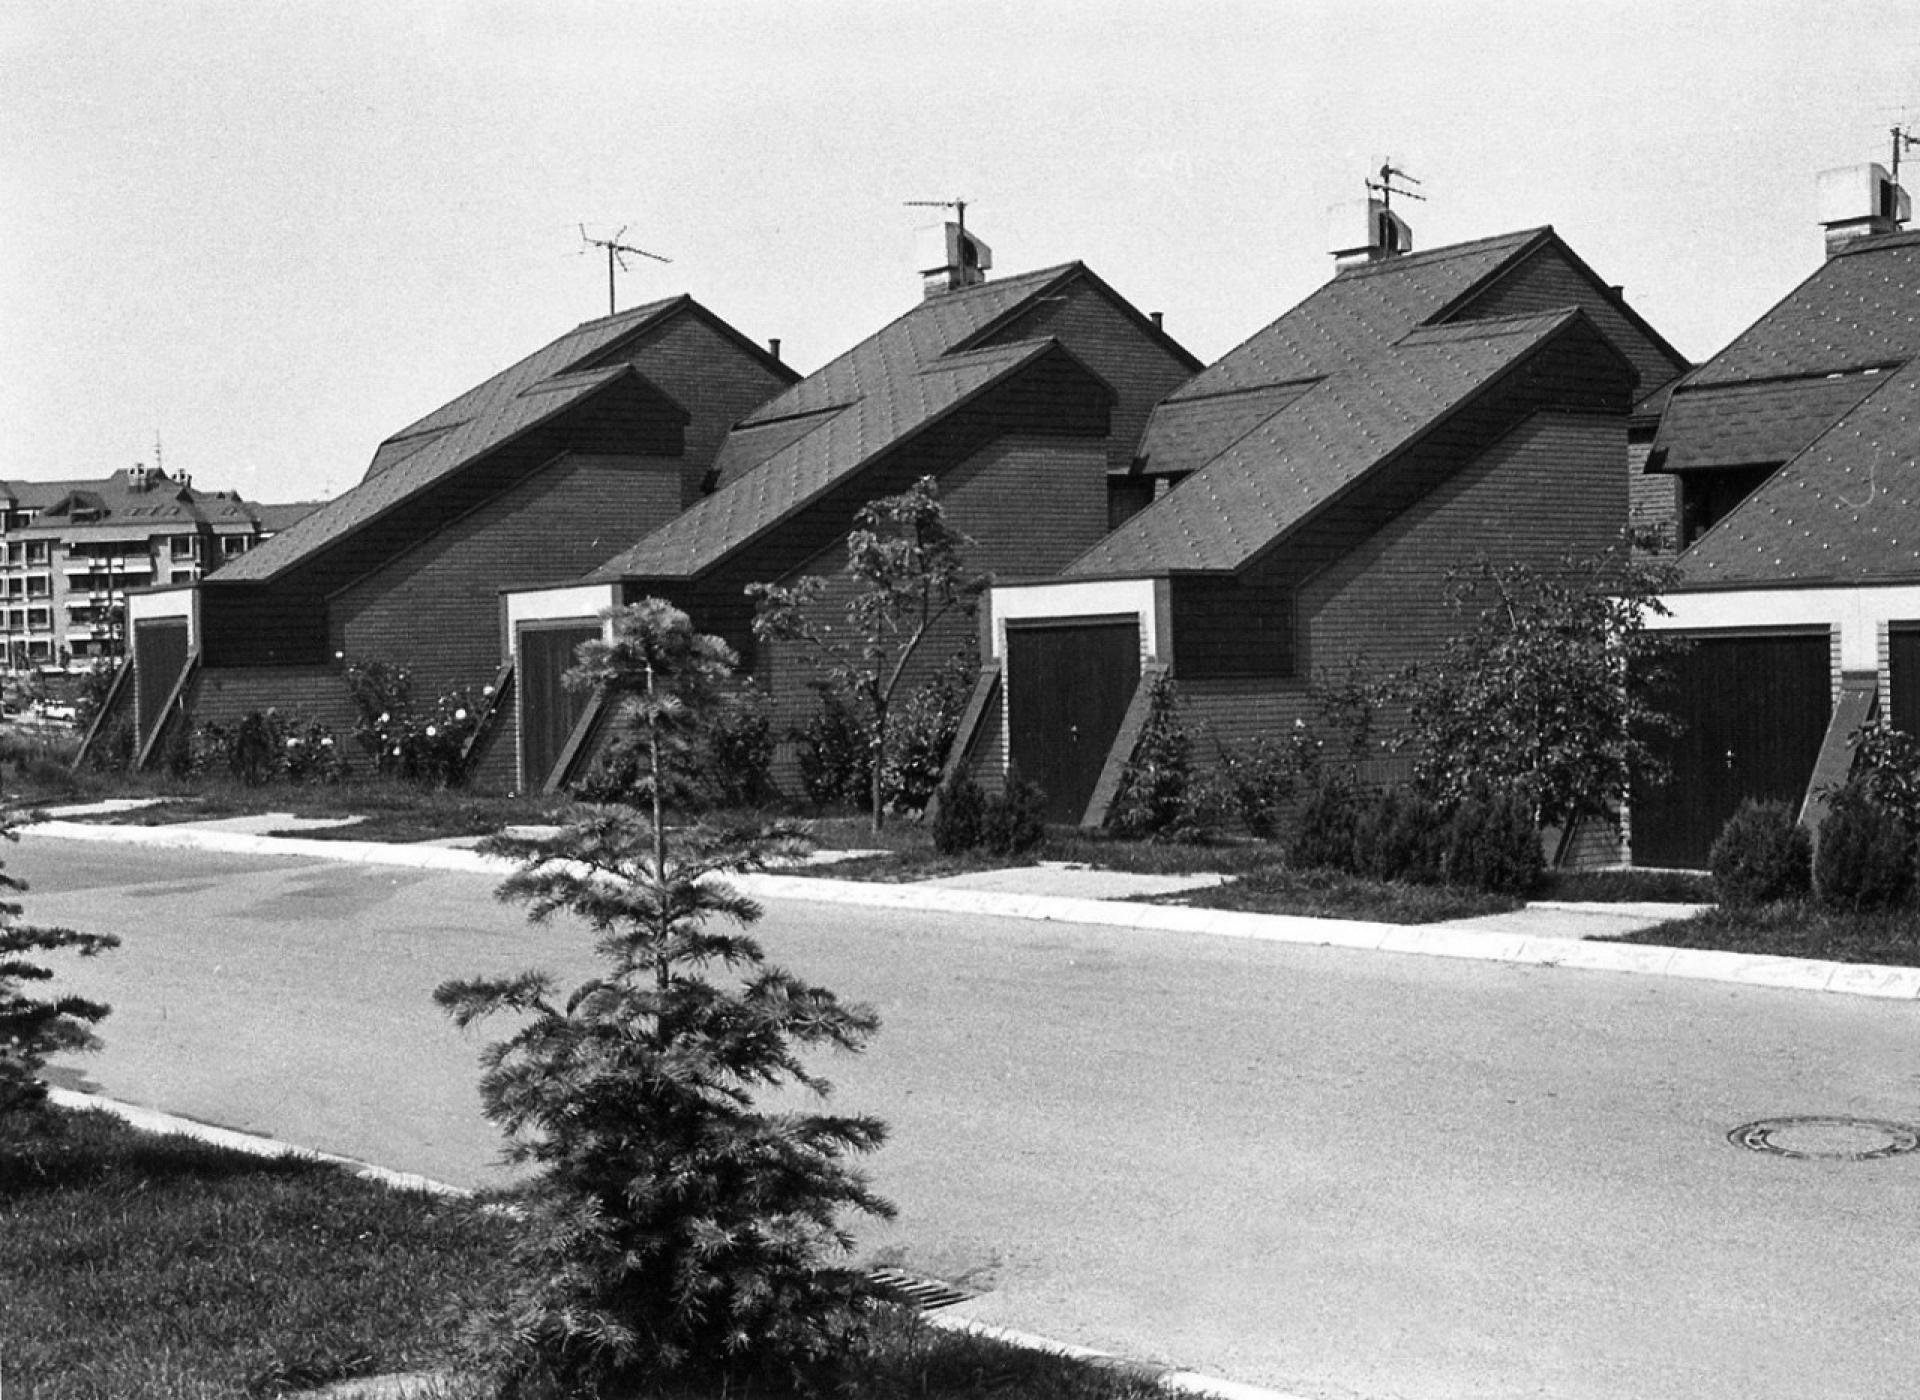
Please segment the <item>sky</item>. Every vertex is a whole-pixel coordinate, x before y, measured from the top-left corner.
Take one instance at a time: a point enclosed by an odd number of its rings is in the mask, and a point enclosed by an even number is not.
[[[0,36],[0,479],[92,478],[143,461],[261,501],[319,499],[355,485],[381,439],[607,307],[606,258],[581,239],[619,237],[672,262],[635,258],[616,286],[621,307],[687,292],[754,340],[780,337],[789,364],[812,370],[916,303],[915,232],[940,215],[907,201],[963,198],[1000,276],[1079,259],[1207,363],[1283,313],[1330,276],[1328,206],[1354,199],[1385,159],[1416,176],[1424,202],[1397,201],[1420,249],[1549,223],[1685,355],[1706,358],[1818,266],[1815,180],[1821,169],[1890,159],[1890,127],[1920,120],[1920,30],[1907,0],[1568,0],[1297,3],[831,0],[593,0],[198,3],[193,0],[7,0]]]

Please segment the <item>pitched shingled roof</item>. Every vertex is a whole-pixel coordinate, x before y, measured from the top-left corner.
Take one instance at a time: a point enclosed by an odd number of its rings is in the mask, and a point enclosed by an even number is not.
[[[263,581],[286,571],[509,441],[623,379],[646,380],[626,362],[602,368],[582,368],[693,302],[684,295],[585,323],[396,433],[380,445],[364,478],[357,486],[321,506],[296,524],[220,569],[209,581],[223,583]]]
[[[1681,557],[1686,587],[1707,588],[1905,581],[1920,579],[1920,359],[1900,370],[1883,376],[1869,395],[1705,534]]]
[[[1684,589],[1868,582],[1920,578],[1920,302],[1920,232],[1863,238],[1836,252],[1786,297],[1675,389],[1656,441],[1667,471],[1703,466],[1786,463],[1680,556]]]
[[[1047,355],[1068,353],[1052,338],[983,345],[978,343],[1071,278],[1093,275],[1076,262],[930,298],[752,413],[730,434],[718,457],[716,491],[589,575],[590,580],[693,577],[718,563],[889,449]]]
[[[1324,379],[1254,427],[1180,486],[1101,541],[1064,571],[1068,577],[1119,577],[1172,572],[1236,570],[1307,521],[1382,463],[1396,456],[1555,336],[1586,319],[1578,310],[1417,328]]]

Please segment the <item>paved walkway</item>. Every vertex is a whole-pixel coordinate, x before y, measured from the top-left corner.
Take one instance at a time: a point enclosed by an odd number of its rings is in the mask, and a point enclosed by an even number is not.
[[[1684,978],[1902,1000],[1920,1000],[1920,967],[1891,967],[1587,940],[1633,932],[1690,913],[1701,905],[1535,903],[1518,912],[1422,926],[1264,914],[1129,901],[1132,895],[1168,893],[1168,882],[1220,878],[1144,876],[1074,867],[1055,863],[897,885],[771,873],[742,879],[750,893],[817,902],[927,910],[1207,934],[1223,937]],[[453,843],[395,844],[263,835],[292,828],[298,820],[284,813],[147,827],[68,820],[139,804],[111,803],[52,809],[36,832],[74,840],[252,853],[273,853],[347,862],[504,875],[512,864]]]

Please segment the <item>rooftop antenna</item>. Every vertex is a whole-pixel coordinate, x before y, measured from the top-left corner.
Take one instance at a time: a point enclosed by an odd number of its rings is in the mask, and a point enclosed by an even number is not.
[[[1890,129],[1892,150],[1891,175],[1893,184],[1897,187],[1900,183],[1900,172],[1902,153],[1920,144],[1920,139],[1900,124]]]
[[[154,454],[155,460],[155,471],[157,475],[164,475],[163,455],[160,430],[156,427],[155,436]]]
[[[1365,182],[1367,190],[1380,196],[1384,207],[1390,208],[1394,195],[1398,194],[1405,198],[1425,202],[1426,196],[1394,184],[1396,180],[1412,185],[1418,185],[1422,183],[1403,169],[1392,165],[1391,158],[1383,160],[1378,172],[1378,180],[1369,180]]]
[[[968,202],[960,197],[950,200],[910,200],[904,202],[905,207],[921,207],[950,208],[956,211],[958,228],[965,232],[965,212]]]
[[[590,238],[582,223],[579,227],[583,243],[582,254],[588,246],[604,248],[607,254],[608,270],[609,316],[617,313],[615,286],[616,266],[619,271],[629,271],[624,256],[629,254],[648,258],[664,263],[671,263],[671,259],[634,246],[624,244],[620,241],[628,226],[623,226],[609,239]]]

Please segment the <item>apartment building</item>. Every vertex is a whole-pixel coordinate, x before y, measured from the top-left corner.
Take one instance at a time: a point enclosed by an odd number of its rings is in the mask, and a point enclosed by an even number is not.
[[[29,671],[80,669],[101,658],[119,658],[125,651],[125,599],[128,589],[195,581],[311,511],[316,504],[270,506],[244,501],[237,492],[197,490],[188,476],[138,464],[102,479],[0,482],[0,634],[0,671],[15,674]]]

